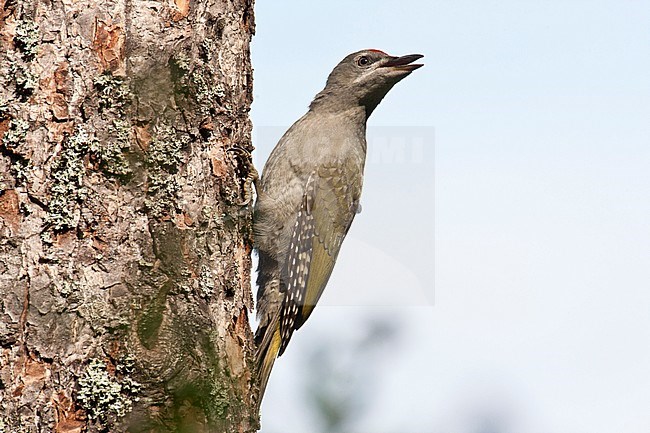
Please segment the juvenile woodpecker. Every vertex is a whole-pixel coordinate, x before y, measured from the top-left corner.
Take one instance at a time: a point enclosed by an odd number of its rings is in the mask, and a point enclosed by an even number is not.
[[[359,206],[366,152],[366,123],[369,116],[392,87],[422,65],[412,63],[424,56],[417,54],[395,57],[378,50],[370,49],[353,53],[344,58],[329,75],[325,88],[317,94],[305,115],[292,125],[276,145],[264,167],[253,218],[255,246],[259,255],[257,306],[259,324],[255,338],[257,346],[258,404],[262,398],[275,359],[283,353],[294,331],[300,328],[310,316],[332,272],[338,253]]]

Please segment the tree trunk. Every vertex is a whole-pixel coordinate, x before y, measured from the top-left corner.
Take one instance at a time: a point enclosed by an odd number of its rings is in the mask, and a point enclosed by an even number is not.
[[[252,98],[249,41],[254,30],[252,0],[221,0],[115,1],[81,0],[41,1],[0,0],[0,432],[252,432],[258,425],[251,382],[253,341],[248,318],[252,305],[250,282],[251,209],[248,185],[252,175],[249,109]]]

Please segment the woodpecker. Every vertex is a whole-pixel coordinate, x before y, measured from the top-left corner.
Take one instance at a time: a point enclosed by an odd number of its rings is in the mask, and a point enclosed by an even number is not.
[[[366,123],[370,115],[392,87],[422,65],[412,63],[424,56],[417,54],[396,57],[379,50],[369,49],[349,54],[333,69],[324,88],[311,102],[308,112],[289,128],[273,150],[263,170],[253,217],[255,247],[259,255],[257,304],[258,328],[255,335],[257,365],[258,405],[262,399],[275,358],[283,354],[294,331],[299,329],[310,316],[330,277],[342,243],[358,210],[366,155]]]

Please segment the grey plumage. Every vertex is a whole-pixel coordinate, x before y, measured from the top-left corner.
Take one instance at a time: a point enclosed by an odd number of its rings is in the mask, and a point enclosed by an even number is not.
[[[264,167],[254,214],[255,246],[259,254],[257,312],[260,323],[256,334],[259,392],[258,403],[262,397],[275,358],[283,353],[294,331],[300,328],[311,314],[331,274],[341,246],[359,206],[366,152],[366,120],[394,84],[422,65],[411,64],[422,55],[394,57],[377,50],[364,50],[349,55],[338,64],[329,76],[324,90],[317,94],[307,113],[286,132],[274,149]]]

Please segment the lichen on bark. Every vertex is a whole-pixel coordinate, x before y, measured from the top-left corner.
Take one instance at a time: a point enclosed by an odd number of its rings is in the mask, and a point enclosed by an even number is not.
[[[106,432],[165,432],[255,432],[258,421],[252,402],[251,365],[252,338],[248,317],[253,305],[250,286],[251,214],[244,187],[252,172],[249,110],[252,97],[249,45],[253,29],[251,1],[104,2],[87,0],[55,2],[0,1],[0,427],[7,431]]]

